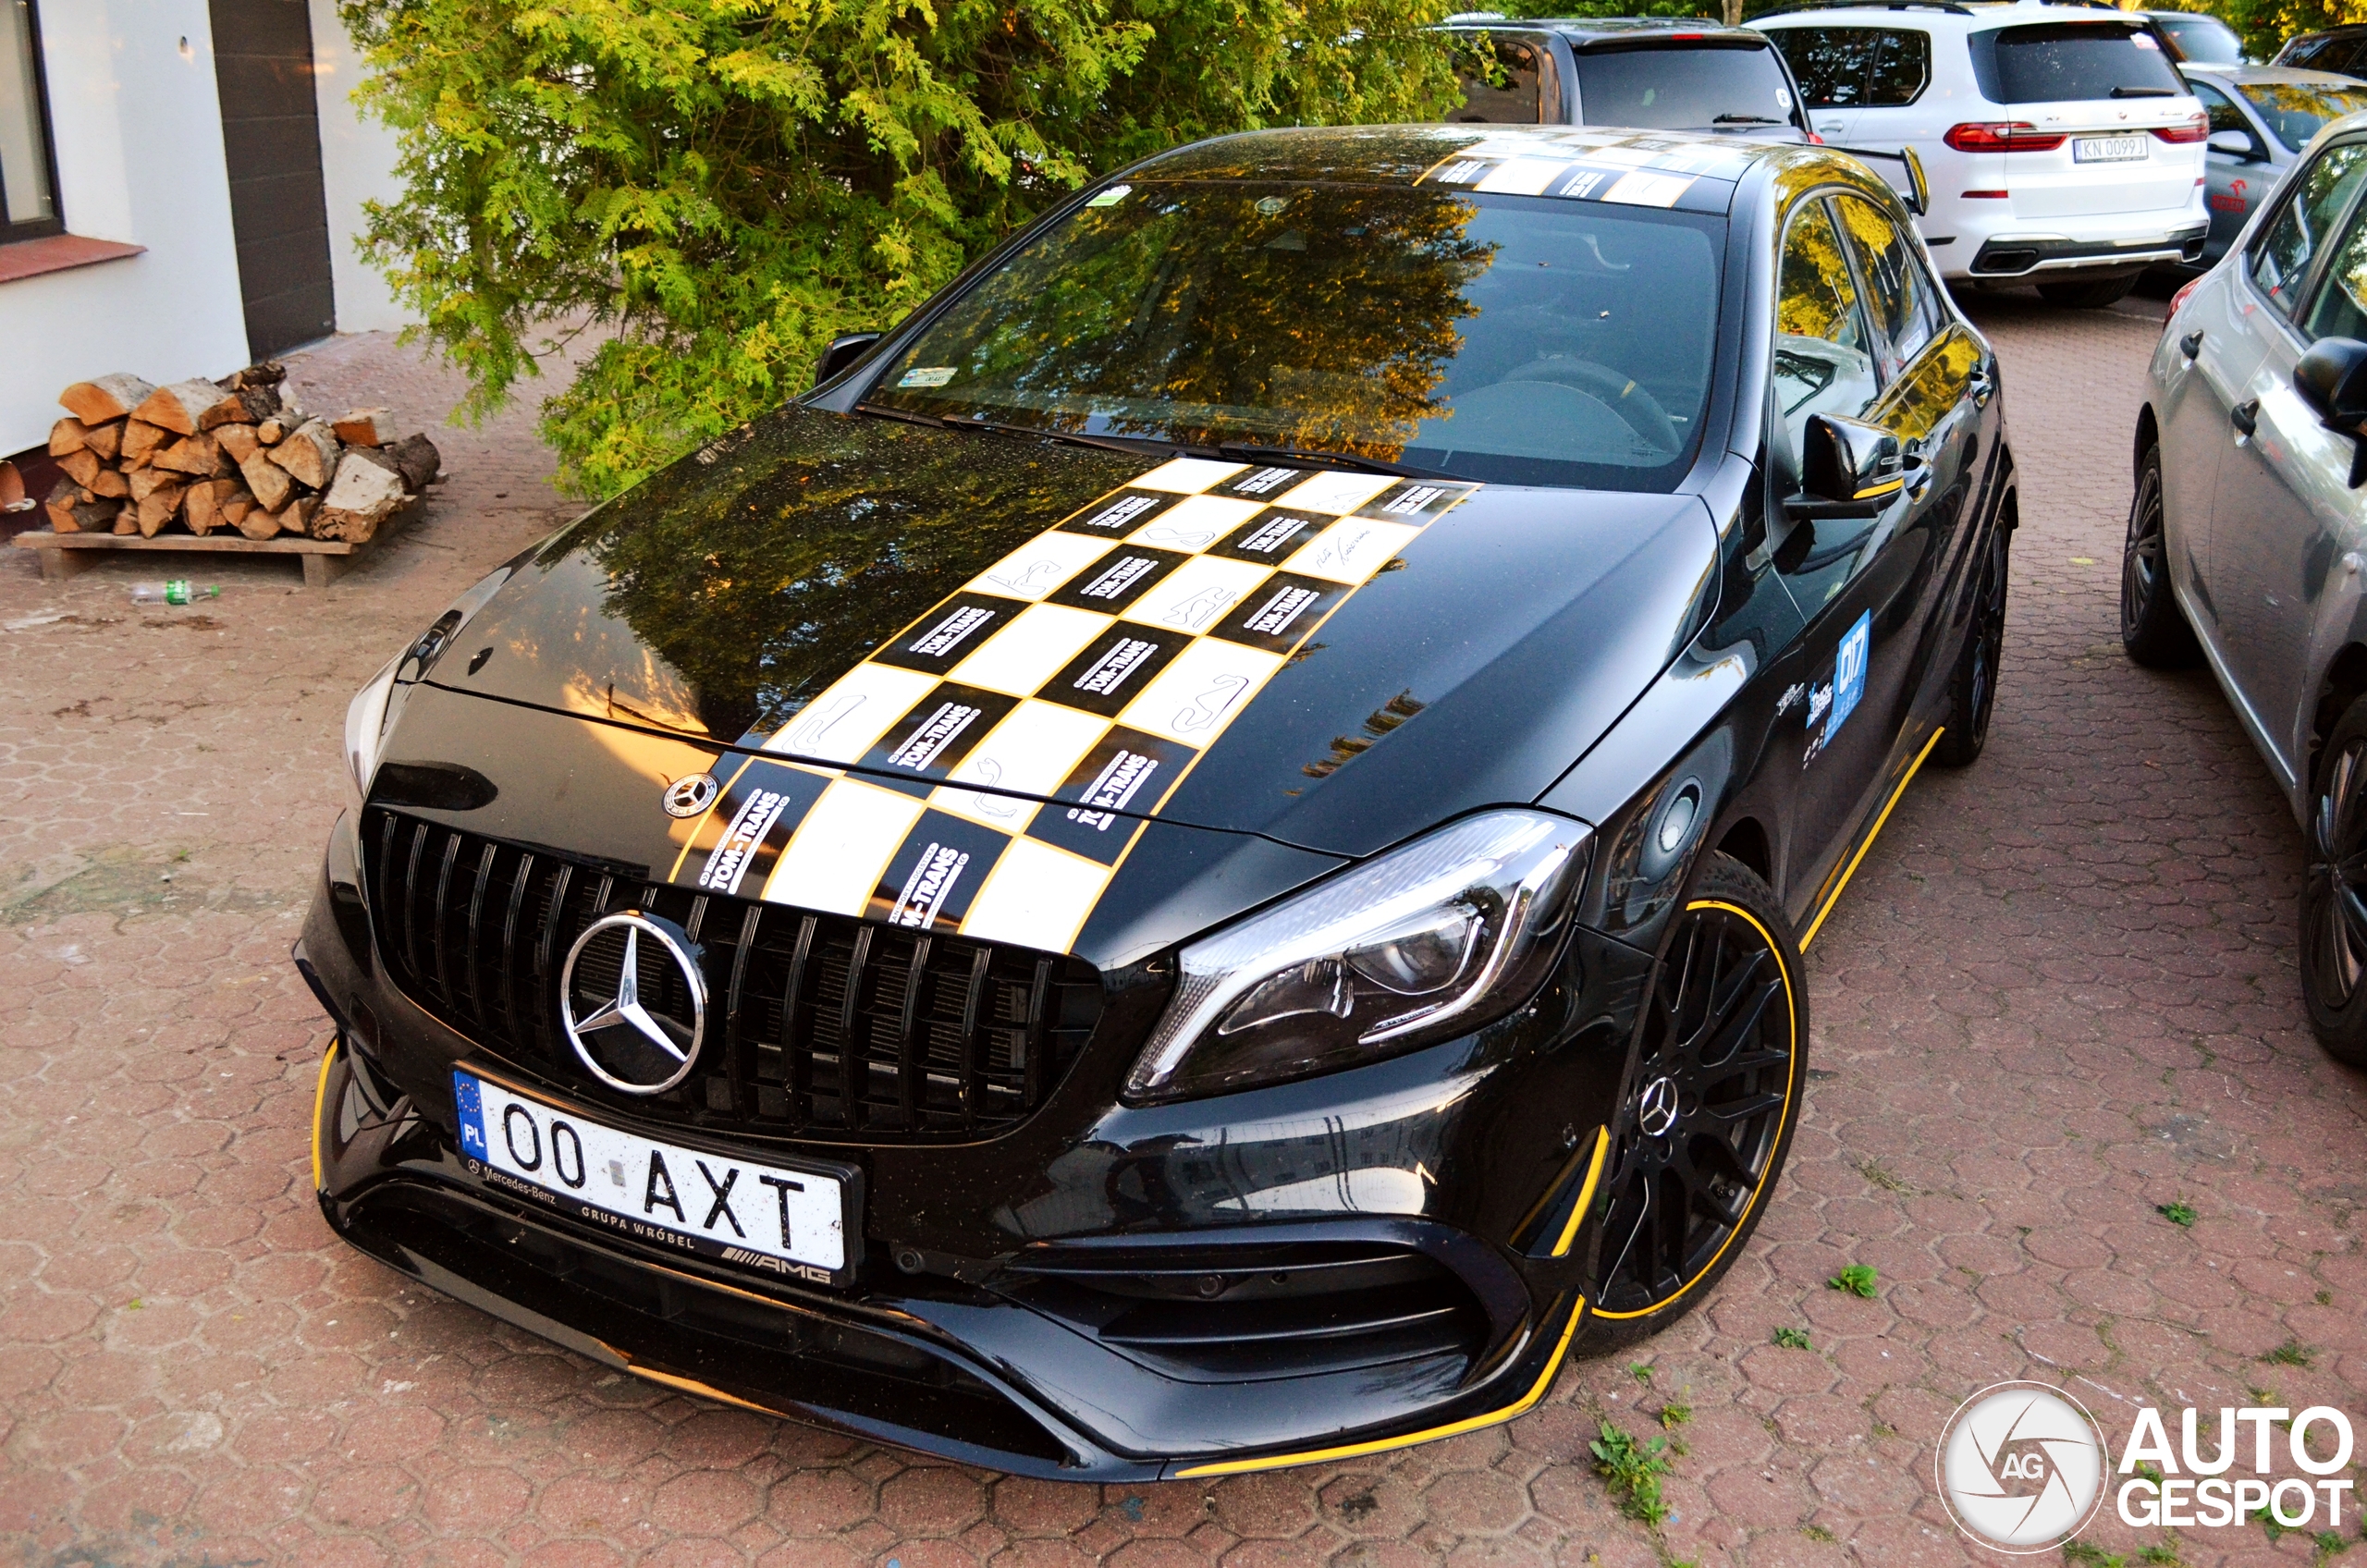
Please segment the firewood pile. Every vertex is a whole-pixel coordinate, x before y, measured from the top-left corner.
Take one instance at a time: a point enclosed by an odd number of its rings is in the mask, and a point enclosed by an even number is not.
[[[173,527],[202,536],[226,528],[258,541],[286,534],[362,543],[438,476],[441,455],[423,433],[390,440],[384,409],[361,409],[332,419],[309,413],[285,389],[285,367],[264,361],[218,382],[199,378],[158,387],[125,373],[71,385],[58,398],[70,415],[54,425],[47,447],[64,474],[44,503],[55,533],[106,532],[153,538]]]

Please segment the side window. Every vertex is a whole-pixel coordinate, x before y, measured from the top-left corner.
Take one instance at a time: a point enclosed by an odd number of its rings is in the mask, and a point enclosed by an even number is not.
[[[2189,79],[2190,89],[2206,111],[2209,122],[2209,130],[2214,133],[2230,130],[2241,131],[2249,137],[2252,135],[2250,129],[2241,113],[2226,95],[2202,81]]]
[[[1785,233],[1779,262],[1773,380],[1782,426],[1788,442],[1784,460],[1796,474],[1802,436],[1809,418],[1821,412],[1856,418],[1870,407],[1880,393],[1868,325],[1840,239],[1823,202],[1812,200],[1799,204]]]
[[[2324,244],[2329,228],[2337,222],[2362,177],[2367,177],[2367,144],[2352,143],[2330,148],[2311,165],[2292,190],[2282,211],[2255,243],[2249,265],[2251,281],[2277,310],[2289,317],[2295,313],[2312,259]]]
[[[2327,337],[2367,337],[2367,210],[2353,214],[2338,236],[2330,245],[2321,285],[2310,300],[2299,329],[2312,341]]]
[[[53,160],[40,49],[38,18],[30,0],[0,0],[0,243],[64,232],[55,200]]]
[[[1844,195],[1834,198],[1869,292],[1869,304],[1879,333],[1878,350],[1884,380],[1894,378],[1938,333],[1941,318],[1933,290],[1911,243],[1888,216],[1863,198]]]
[[[1927,33],[1912,30],[1883,30],[1878,33],[1879,43],[1874,50],[1865,102],[1870,107],[1907,106],[1916,101],[1931,80],[1932,43]]]
[[[1810,109],[1861,106],[1878,32],[1867,28],[1802,28],[1773,30],[1771,33],[1799,85],[1805,105]]]
[[[1506,40],[1475,40],[1458,44],[1455,60],[1465,93],[1465,105],[1451,117],[1457,123],[1494,123],[1536,124],[1543,120],[1539,62],[1533,45]]]

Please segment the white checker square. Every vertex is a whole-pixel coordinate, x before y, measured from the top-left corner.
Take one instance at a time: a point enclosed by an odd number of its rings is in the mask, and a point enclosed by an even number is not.
[[[1060,606],[1037,604],[1029,607],[955,666],[947,678],[953,682],[1021,696],[1031,695],[1112,623],[1107,614]]]
[[[1624,176],[1600,196],[1600,200],[1607,202],[1666,208],[1673,207],[1695,181],[1692,177],[1639,171]]]
[[[930,798],[932,806],[1014,835],[1024,829],[1035,811],[1034,802],[950,787],[955,783],[977,783],[1049,798],[1109,729],[1108,719],[1054,704],[1031,701],[1023,702],[971,752]]]
[[[884,731],[938,685],[938,676],[865,662],[855,667],[814,700],[764,743],[765,751],[830,762],[850,763],[860,759]]]
[[[1113,542],[1053,531],[1041,535],[1012,552],[967,585],[974,591],[1021,600],[1040,600],[1112,547]]]
[[[1126,487],[1184,494],[1196,494],[1244,471],[1250,465],[1201,459],[1177,458],[1127,483]]]
[[[1419,527],[1351,516],[1340,520],[1303,545],[1283,565],[1283,570],[1354,584],[1363,584],[1404,545],[1423,531]]]
[[[1208,746],[1285,661],[1284,656],[1220,640],[1203,639],[1193,643],[1154,679],[1120,716],[1121,724],[1198,748]]]
[[[1005,850],[962,922],[960,932],[963,937],[991,942],[1006,942],[1049,951],[1067,951],[1110,879],[1113,869],[1029,839],[1018,838]]]
[[[1338,515],[1353,511],[1398,481],[1392,476],[1327,472],[1315,473],[1275,501],[1274,505],[1299,510]]]
[[[1262,564],[1203,556],[1189,560],[1154,586],[1124,612],[1124,619],[1148,626],[1178,630],[1196,635],[1208,632],[1243,598],[1269,574],[1269,569]]]
[[[800,826],[767,881],[762,897],[767,901],[845,915],[862,915],[888,864],[925,809],[920,798],[840,778],[827,788]]]
[[[1230,533],[1266,506],[1265,501],[1196,495],[1181,501],[1129,536],[1129,544],[1196,554]]]
[[[1478,182],[1475,189],[1480,191],[1534,195],[1539,194],[1572,165],[1567,161],[1552,159],[1515,158],[1499,165]]]

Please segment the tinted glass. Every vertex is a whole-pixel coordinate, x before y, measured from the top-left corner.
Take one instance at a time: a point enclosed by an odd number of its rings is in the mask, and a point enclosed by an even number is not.
[[[1774,30],[1770,32],[1789,65],[1806,104],[1812,108],[1861,106],[1864,102],[1875,49],[1882,33],[1876,29],[1801,27]]]
[[[1931,79],[1931,40],[1928,33],[1901,30],[1883,31],[1875,55],[1866,99],[1869,106],[1904,106],[1916,101]]]
[[[36,43],[30,9],[16,0],[0,0],[0,236],[12,225],[40,224],[55,217],[49,179],[49,148],[36,61]]]
[[[2191,81],[2191,90],[2206,111],[2212,133],[2229,130],[2240,132],[2251,140],[2258,141],[2246,117],[2225,94],[2200,80]]]
[[[2279,215],[2254,244],[2250,265],[2252,281],[2278,310],[2291,316],[2312,259],[2367,171],[2367,146],[2353,144],[2332,148],[2312,163]]]
[[[2105,100],[2116,96],[2183,94],[2186,86],[2154,38],[2144,30],[2119,23],[2049,23],[2013,27],[1974,36],[1972,56],[1981,90],[1993,103],[2009,104]]]
[[[2199,63],[2241,63],[2243,56],[2241,40],[2232,30],[2214,17],[2197,14],[2155,16],[2155,21],[2171,38],[2184,59]]]
[[[1868,302],[1887,347],[1883,353],[1884,379],[1894,376],[1938,333],[1940,319],[1932,288],[1910,243],[1891,219],[1869,202],[1851,196],[1839,196],[1833,202],[1852,244],[1869,295]]]
[[[1539,123],[1543,118],[1537,53],[1528,45],[1507,41],[1475,40],[1457,45],[1457,67],[1465,93],[1465,105],[1449,119],[1467,123]]]
[[[967,291],[882,374],[867,401],[924,413],[1206,447],[1236,443],[1362,455],[1488,481],[1665,491],[1684,473],[1706,401],[1719,298],[1723,218],[1552,199],[1456,195],[1427,187],[1144,182],[1111,205],[1080,210],[1036,239]]]
[[[2367,108],[2367,88],[2346,89],[2273,83],[2238,83],[2238,90],[2250,103],[2275,139],[2289,152],[2300,152],[2326,122]],[[2213,129],[2220,129],[2214,116]]]
[[[1808,418],[1820,412],[1856,417],[1871,405],[1880,391],[1866,324],[1838,235],[1822,202],[1803,203],[1787,229],[1780,263],[1773,381],[1794,472]]]
[[[1667,48],[1594,50],[1578,53],[1576,63],[1583,123],[1650,129],[1706,128],[1716,125],[1791,124],[1791,92],[1772,47],[1742,48]]]

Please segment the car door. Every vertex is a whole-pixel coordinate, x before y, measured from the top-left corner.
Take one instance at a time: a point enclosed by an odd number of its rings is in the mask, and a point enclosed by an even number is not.
[[[2242,135],[2250,152],[2238,153],[2212,145],[2206,153],[2206,202],[2210,222],[2205,249],[2206,261],[2216,261],[2238,237],[2253,205],[2266,195],[2275,178],[2265,139],[2232,97],[2197,75],[2189,79],[2192,91],[2209,115],[2209,129],[2214,139],[2224,132]]]
[[[2356,209],[2367,184],[2367,142],[2350,141],[2325,148],[2300,171],[2280,210],[2254,242],[2230,294],[2241,296],[2250,365],[2216,440],[2222,453],[2214,487],[2207,580],[2221,634],[2216,648],[2237,698],[2290,785],[2300,778],[2306,742],[2297,717],[2312,614],[2325,584],[2352,507],[2349,444],[2324,430],[2292,388],[2292,369],[2315,337],[2367,332],[2357,300],[2367,289],[2367,245]],[[2335,467],[2331,491],[2324,470]]]

